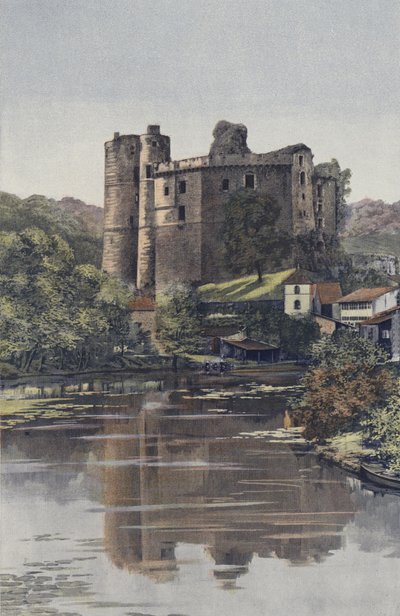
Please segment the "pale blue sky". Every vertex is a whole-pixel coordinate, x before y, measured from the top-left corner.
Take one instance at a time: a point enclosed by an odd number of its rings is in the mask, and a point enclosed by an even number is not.
[[[116,131],[123,133],[142,133],[148,123],[161,123],[163,132],[170,135],[174,159],[207,153],[214,124],[220,119],[244,122],[249,128],[249,148],[260,153],[301,141],[312,147],[317,163],[334,157],[353,170],[353,200],[367,196],[391,201],[399,199],[400,156],[399,135],[400,1],[394,0],[1,0],[2,44],[1,189],[24,196],[37,192],[58,198],[68,194],[102,206],[103,194],[103,143]]]

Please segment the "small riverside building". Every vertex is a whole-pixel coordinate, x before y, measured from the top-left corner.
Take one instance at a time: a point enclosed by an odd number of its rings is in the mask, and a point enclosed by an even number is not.
[[[221,356],[237,359],[241,361],[251,360],[252,361],[273,363],[279,361],[280,353],[279,347],[263,342],[254,340],[244,335],[241,337],[237,336],[233,336],[230,338],[220,338],[220,350]]]

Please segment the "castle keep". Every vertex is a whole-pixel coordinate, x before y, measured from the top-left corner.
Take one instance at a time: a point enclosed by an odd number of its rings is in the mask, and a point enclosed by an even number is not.
[[[170,155],[170,137],[161,134],[159,125],[150,125],[144,135],[114,135],[114,140],[105,143],[105,188],[103,269],[144,290],[155,287],[159,291],[174,282],[217,282],[228,275],[222,255],[221,230],[224,221],[223,206],[232,194],[241,189],[272,197],[280,207],[278,227],[294,235],[304,234],[316,229],[329,235],[336,233],[340,170],[338,163],[326,163],[314,167],[311,149],[302,143],[264,154],[254,154],[247,148],[247,130],[245,126],[222,121],[217,124],[213,133],[214,140],[208,155],[172,162]]]

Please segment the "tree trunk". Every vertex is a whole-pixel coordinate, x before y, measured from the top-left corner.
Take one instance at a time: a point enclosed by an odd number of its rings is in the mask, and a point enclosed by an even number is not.
[[[258,278],[258,282],[261,283],[263,282],[262,273],[261,265],[258,262],[256,265],[256,269]]]

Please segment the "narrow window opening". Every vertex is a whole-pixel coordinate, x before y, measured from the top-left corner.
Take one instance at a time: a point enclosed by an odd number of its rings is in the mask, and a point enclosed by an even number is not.
[[[224,191],[228,191],[229,189],[229,179],[223,179],[222,182],[222,190]]]
[[[146,178],[148,179],[152,177],[152,166],[150,165],[146,165]]]
[[[318,184],[317,187],[317,194],[318,198],[321,198],[322,196],[322,186]]]
[[[295,285],[294,290],[294,294],[298,295],[299,293],[300,295],[300,287],[299,285]]]
[[[137,193],[135,193],[135,203],[138,203],[139,201],[139,194]]]
[[[135,152],[135,150],[134,146],[131,146],[130,149],[130,155],[133,156]]]
[[[299,165],[302,166],[303,166],[304,158],[301,154],[299,157]]]
[[[300,310],[301,308],[301,304],[300,300],[295,300],[294,303],[294,309],[296,310]]]
[[[245,177],[245,187],[247,188],[254,189],[255,184],[254,179],[254,174],[246,174]]]
[[[185,221],[186,217],[185,210],[185,206],[179,206],[178,211],[178,217],[179,221]]]
[[[318,220],[318,228],[321,229],[323,225],[323,221],[320,217]]]
[[[157,147],[157,141],[152,141],[152,147],[155,147],[153,148]]]
[[[318,208],[317,209],[318,213],[321,213],[322,211],[322,204],[318,204]]]
[[[167,196],[169,195],[169,186],[164,186],[164,195]]]
[[[305,193],[302,193],[302,200],[305,200]]]
[[[305,173],[303,170],[300,174],[300,183],[301,185],[305,185],[305,180],[306,178]]]
[[[179,193],[183,194],[186,193],[186,181],[180,181],[179,184]]]

